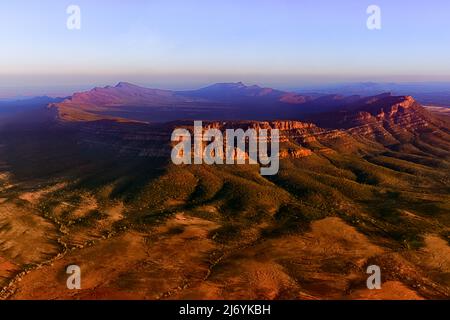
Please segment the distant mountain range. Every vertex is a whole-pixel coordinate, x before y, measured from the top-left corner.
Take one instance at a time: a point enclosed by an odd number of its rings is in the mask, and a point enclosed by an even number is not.
[[[89,121],[103,119],[114,119],[124,121],[129,120],[149,122],[162,122],[183,119],[198,119],[213,120],[224,119],[233,120],[240,119],[259,120],[269,118],[284,117],[291,118],[298,110],[294,107],[309,102],[312,98],[294,93],[256,86],[247,86],[240,82],[236,83],[221,83],[197,90],[187,91],[174,91],[144,88],[128,83],[122,82],[113,87],[95,88],[89,92],[76,93],[71,97],[60,103],[51,105],[56,108],[61,119],[83,121]]]
[[[395,95],[412,95],[421,103],[426,105],[450,107],[450,83],[446,82],[424,82],[402,83],[398,83],[356,82],[358,83],[353,83],[329,85],[317,85],[304,88],[297,90],[300,92],[314,92],[314,94],[321,95],[333,93],[338,93],[344,95],[357,95],[368,96],[377,95],[386,92],[390,92]]]
[[[49,108],[56,112],[57,118],[63,121],[78,122],[109,120],[124,122],[158,123],[181,120],[230,121],[264,121],[268,120],[309,121],[328,128],[348,128],[377,123],[382,126],[388,124],[390,128],[400,125],[407,127],[435,124],[439,122],[411,96],[394,96],[388,93],[367,97],[356,95],[345,96],[332,94],[313,97],[254,85],[249,87],[241,82],[233,83],[218,83],[198,90],[186,91],[174,91],[145,88],[128,83],[122,82],[116,85],[93,89],[89,91],[77,93],[61,102],[51,103]]]

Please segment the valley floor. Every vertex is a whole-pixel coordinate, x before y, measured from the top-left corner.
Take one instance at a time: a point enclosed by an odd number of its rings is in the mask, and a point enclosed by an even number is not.
[[[408,246],[395,246],[391,240],[375,232],[365,234],[337,215],[315,219],[304,229],[296,231],[276,230],[271,219],[253,219],[234,221],[225,215],[222,201],[211,201],[194,206],[186,206],[185,200],[166,200],[161,214],[142,224],[137,222],[129,210],[138,210],[133,214],[145,219],[136,207],[130,208],[120,200],[110,200],[109,188],[98,190],[96,194],[78,191],[71,193],[67,191],[68,183],[59,182],[53,185],[20,192],[18,186],[7,184],[8,174],[2,172],[3,185],[0,195],[0,274],[1,298],[6,299],[411,299],[450,298],[450,246],[439,233],[427,232],[423,235],[423,244],[416,248]],[[66,267],[74,264],[82,267],[82,289],[73,291],[66,288]],[[382,290],[367,290],[367,265],[379,265],[382,270]],[[434,223],[432,219],[403,210],[404,218],[415,222]],[[265,210],[275,212],[277,207],[272,203]],[[279,191],[278,197],[290,197],[287,193]]]

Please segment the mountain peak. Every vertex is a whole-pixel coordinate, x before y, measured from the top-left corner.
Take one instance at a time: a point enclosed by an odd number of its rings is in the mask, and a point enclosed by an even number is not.
[[[128,82],[120,82],[114,87],[117,88],[128,88],[137,87],[137,86]]]
[[[247,86],[242,82],[226,82],[222,83],[216,83],[208,87],[213,88],[246,88]]]

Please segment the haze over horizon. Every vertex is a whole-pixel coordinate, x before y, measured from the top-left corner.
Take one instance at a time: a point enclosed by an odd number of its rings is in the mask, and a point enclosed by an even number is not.
[[[66,26],[68,1],[45,0],[35,3],[19,0],[12,3],[0,3],[0,33],[4,50],[0,51],[0,98],[43,94],[63,95],[97,86],[103,86],[125,81],[149,87],[180,90],[197,88],[218,82],[242,82],[288,90],[305,85],[322,85],[328,83],[363,82],[367,81],[386,82],[450,81],[450,67],[447,62],[450,51],[450,34],[441,31],[450,29],[450,4],[443,0],[432,0],[425,3],[411,3],[405,0],[395,1],[380,0],[376,3],[381,9],[382,29],[373,31],[366,29],[367,7],[373,3],[369,1],[344,0],[338,3],[331,1],[316,1],[267,0],[239,2],[232,0],[225,3],[218,1],[131,1],[133,5],[116,1],[75,1],[81,10],[81,30],[68,30]]]

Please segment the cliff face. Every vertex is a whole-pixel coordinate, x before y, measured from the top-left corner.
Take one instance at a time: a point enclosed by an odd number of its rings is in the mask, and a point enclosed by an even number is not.
[[[145,124],[135,123],[124,123],[113,121],[96,121],[92,122],[69,124],[76,127],[78,131],[78,139],[80,143],[91,148],[102,148],[113,151],[119,154],[126,155],[144,157],[170,157],[170,136],[171,132],[170,127],[164,126],[153,126]]]
[[[79,138],[80,142],[89,146],[94,147],[102,146],[109,149],[113,149],[122,154],[133,154],[137,156],[156,157],[170,157],[171,145],[171,135],[174,129],[179,128],[186,128],[192,132],[193,128],[193,123],[189,124],[183,122],[164,125],[156,125],[125,123],[120,123],[112,121],[101,121],[79,124],[76,125],[79,130]],[[277,129],[284,126],[290,126],[292,130],[280,130],[280,141],[282,144],[288,142],[291,137],[299,137],[314,131],[320,132],[320,129],[310,124],[303,124],[298,122],[290,124],[284,123],[279,127],[280,123],[258,122],[233,123],[227,122],[204,122],[203,125],[204,130],[215,128],[220,130],[225,134],[225,129],[243,129],[244,131],[248,129]],[[290,151],[297,156],[301,154]],[[283,152],[283,156],[289,153]]]
[[[421,129],[427,127],[435,121],[411,96],[404,96],[400,97],[390,97],[382,99],[377,99],[370,101],[354,112],[349,114],[348,118],[346,118],[347,126],[352,127],[374,123],[378,123],[392,127],[399,126],[406,130],[410,129],[415,130]]]
[[[418,135],[425,134],[435,131],[441,131],[448,132],[448,128],[442,121],[437,119],[410,96],[393,96],[384,94],[379,96],[365,98],[347,107],[336,112],[321,115],[316,118],[318,124],[325,127],[340,129],[345,129],[349,134],[362,137],[373,140],[382,144],[386,145],[410,142]]]
[[[170,139],[174,128],[184,128],[189,130],[193,137],[193,122],[177,122],[166,124],[155,125],[135,123],[123,123],[112,121],[96,121],[92,122],[80,123],[75,124],[79,131],[78,138],[81,144],[94,148],[102,147],[124,155],[131,155],[143,157],[160,157],[169,159],[173,144]],[[203,121],[203,131],[210,129],[218,129],[225,135],[227,129],[241,130],[254,129],[258,132],[262,129],[268,130],[270,139],[270,130],[279,129],[280,159],[291,158],[298,158],[310,156],[315,152],[329,152],[333,150],[329,147],[338,146],[345,149],[348,144],[348,150],[351,151],[352,138],[350,134],[344,130],[327,130],[320,128],[313,124],[296,121],[285,121],[259,122],[255,121],[237,122],[211,122]]]

